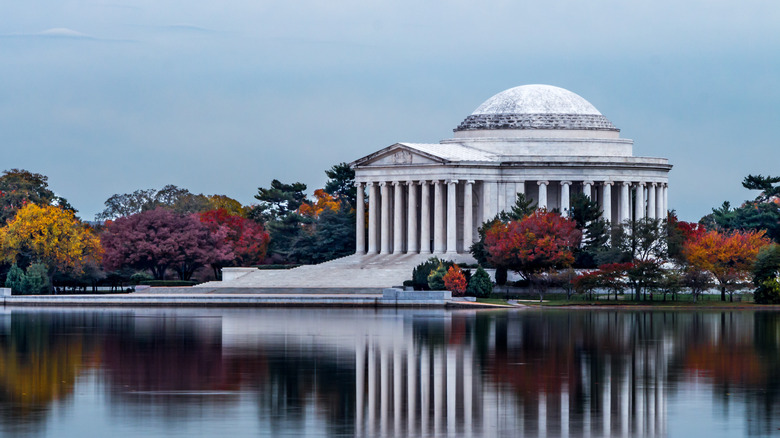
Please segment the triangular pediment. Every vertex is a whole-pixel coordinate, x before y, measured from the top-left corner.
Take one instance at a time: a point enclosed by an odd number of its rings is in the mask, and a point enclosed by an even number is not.
[[[357,166],[361,167],[380,166],[403,166],[433,164],[444,164],[449,161],[442,157],[417,149],[407,144],[401,143],[397,143],[357,160],[351,163],[353,167]]]

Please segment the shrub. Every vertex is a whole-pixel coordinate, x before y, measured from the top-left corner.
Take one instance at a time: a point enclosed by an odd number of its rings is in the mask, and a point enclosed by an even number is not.
[[[466,291],[468,295],[480,298],[487,298],[492,293],[493,285],[489,275],[480,265],[472,276],[469,282]]]
[[[455,263],[448,261],[442,261],[436,257],[432,257],[414,268],[412,274],[412,285],[415,290],[429,290],[428,279],[430,273],[437,269],[439,265],[443,265],[447,269]]]
[[[147,273],[143,272],[136,272],[130,276],[130,282],[133,284],[140,284],[147,281],[153,280],[153,276]]]
[[[464,296],[467,286],[467,281],[465,275],[458,265],[453,265],[448,270],[446,274],[444,275],[443,280],[446,290],[450,291],[456,296]]]
[[[777,279],[767,279],[758,287],[754,294],[754,302],[760,304],[780,304],[780,281]]]
[[[443,278],[447,273],[447,269],[443,263],[440,263],[435,270],[431,271],[427,279],[428,287],[432,290],[445,290],[446,286],[445,286]]]

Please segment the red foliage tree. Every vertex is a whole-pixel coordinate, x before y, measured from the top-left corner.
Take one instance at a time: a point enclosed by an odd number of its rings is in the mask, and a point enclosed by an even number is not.
[[[248,266],[261,263],[266,255],[270,239],[269,233],[265,231],[262,225],[241,216],[229,214],[224,208],[201,213],[198,218],[208,229],[214,238],[222,243],[221,254],[213,258],[211,265],[217,278],[220,267],[233,265]]]
[[[167,269],[174,269],[182,280],[188,280],[199,267],[210,264],[216,255],[221,254],[219,243],[195,215],[181,215],[166,209],[158,208],[118,219],[107,224],[101,240],[104,252],[103,264],[106,269],[111,270],[127,267],[134,269],[151,271],[156,279],[164,279]]]
[[[446,289],[452,292],[456,296],[464,296],[467,286],[467,282],[465,276],[459,266],[454,265],[449,268],[448,272],[444,275],[443,279]]]
[[[529,216],[519,221],[512,221],[507,224],[497,222],[486,232],[485,247],[489,255],[488,259],[493,265],[517,271],[532,283],[539,283],[539,274],[570,266],[574,261],[573,249],[579,245],[582,235],[574,221],[564,218],[557,213],[538,210]],[[545,291],[539,287],[540,299]]]

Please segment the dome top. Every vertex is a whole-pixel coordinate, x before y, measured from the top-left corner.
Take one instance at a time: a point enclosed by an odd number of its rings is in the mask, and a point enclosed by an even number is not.
[[[525,85],[506,90],[493,96],[482,104],[455,129],[455,131],[470,130],[529,129],[574,130],[598,130],[619,131],[616,127],[591,104],[586,100],[578,95],[562,88],[548,85]]]

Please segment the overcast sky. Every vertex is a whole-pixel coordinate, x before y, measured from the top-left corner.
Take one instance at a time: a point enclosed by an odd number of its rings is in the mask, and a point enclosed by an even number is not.
[[[667,157],[674,166],[670,178],[670,205],[684,220],[696,220],[727,199],[736,204],[753,196],[739,184],[748,173],[780,175],[780,2],[703,0],[636,2],[617,0],[519,2],[515,1],[257,1],[144,0],[136,1],[27,0],[0,5],[0,168],[23,168],[49,176],[50,187],[73,204],[84,219],[92,219],[111,194],[175,184],[196,193],[225,194],[250,204],[259,186],[268,186],[272,179],[305,182],[311,191],[325,184],[324,170],[339,162],[354,160],[399,141],[435,142],[452,136],[452,129],[485,100],[504,89],[531,83],[551,84],[571,90],[588,100],[621,130],[621,136],[635,140],[634,155]]]

